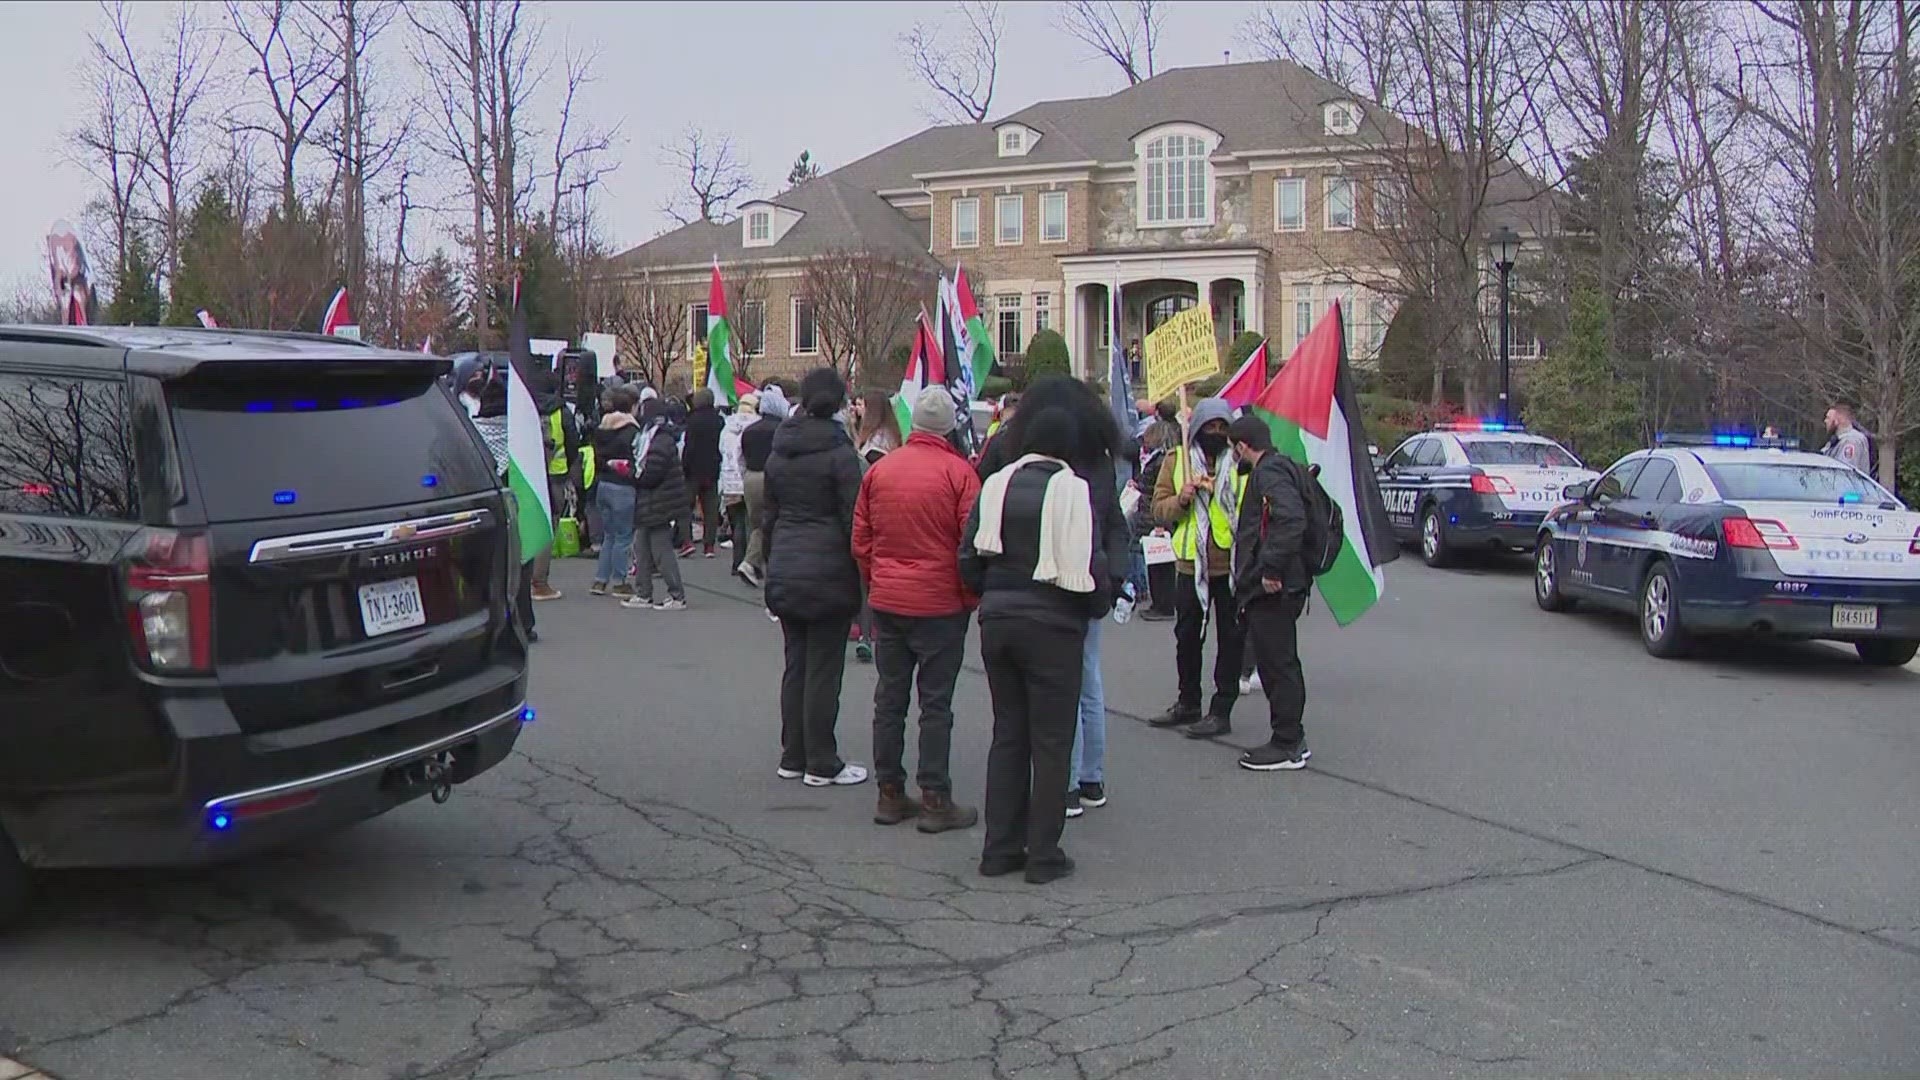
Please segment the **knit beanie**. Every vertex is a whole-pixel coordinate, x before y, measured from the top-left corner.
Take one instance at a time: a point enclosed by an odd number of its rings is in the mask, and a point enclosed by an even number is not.
[[[914,401],[911,414],[911,427],[913,432],[944,437],[954,430],[957,422],[955,405],[951,394],[943,387],[931,386],[923,389]]]

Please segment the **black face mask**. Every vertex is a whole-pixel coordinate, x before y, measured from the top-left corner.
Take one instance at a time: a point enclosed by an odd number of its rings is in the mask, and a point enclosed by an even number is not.
[[[1209,459],[1216,459],[1227,449],[1228,439],[1226,435],[1222,434],[1202,433],[1196,440]]]

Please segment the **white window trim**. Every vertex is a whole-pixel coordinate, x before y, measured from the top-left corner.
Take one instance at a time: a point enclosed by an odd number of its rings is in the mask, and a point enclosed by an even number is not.
[[[1274,181],[1274,231],[1289,233],[1307,231],[1306,190],[1306,179],[1302,177],[1279,177]],[[1300,219],[1297,225],[1287,225],[1281,215],[1282,202],[1280,192],[1284,185],[1296,185],[1300,193]]]
[[[1358,203],[1358,187],[1353,177],[1341,175],[1323,177],[1323,230],[1331,232],[1351,231],[1357,226],[1359,208]],[[1348,204],[1351,221],[1348,225],[1336,225],[1332,223],[1330,191],[1336,183],[1346,183],[1349,194]]]
[[[1024,152],[1025,139],[1023,130],[1016,128],[1011,128],[1001,132],[1001,156],[1022,156]]]
[[[773,215],[769,210],[755,210],[747,213],[746,235],[742,246],[752,247],[772,246],[775,241]],[[766,235],[758,237],[754,236],[754,228],[756,223],[764,225]]]
[[[814,317],[814,347],[809,350],[802,350],[799,345],[798,334],[799,325],[798,310],[800,303],[807,302],[805,297],[795,296],[790,298],[789,324],[790,356],[817,356],[819,352],[819,330],[817,308]]]
[[[1002,193],[994,196],[994,208],[995,246],[1020,246],[1024,244],[1024,195],[1020,193]],[[1005,240],[1002,225],[1003,215],[1002,208],[1004,200],[1013,200],[1018,209],[1015,216],[1016,236],[1013,240]]]
[[[1069,193],[1065,191],[1048,191],[1040,193],[1039,214],[1040,244],[1067,244],[1070,234],[1069,211],[1070,207]],[[1048,201],[1057,199],[1061,205],[1061,236],[1049,240],[1046,234],[1046,208]]]
[[[1032,330],[1035,334],[1040,330],[1039,317],[1044,309],[1048,318],[1047,329],[1055,329],[1053,322],[1055,312],[1052,302],[1053,294],[1044,290],[1032,293],[1027,304],[1023,307],[1023,311],[1032,310]]]
[[[1136,227],[1142,229],[1175,229],[1211,227],[1216,223],[1217,213],[1215,202],[1217,191],[1216,171],[1210,159],[1220,145],[1221,135],[1197,124],[1177,123],[1152,128],[1136,137],[1134,144],[1135,165]],[[1205,189],[1203,198],[1204,216],[1198,219],[1182,219],[1153,222],[1147,217],[1147,147],[1156,140],[1171,135],[1182,135],[1199,138],[1205,146],[1203,152]]]
[[[950,248],[976,248],[980,246],[981,219],[980,198],[976,196],[958,197],[952,200],[952,219],[950,235]],[[958,211],[963,203],[971,203],[974,208],[975,223],[973,240],[969,242],[961,242],[958,227]]]
[[[766,356],[767,344],[767,327],[768,313],[766,300],[743,300],[740,305],[742,317],[741,324],[745,323],[744,315],[747,310],[755,306],[759,306],[761,314],[760,339],[757,351],[747,351],[747,346],[742,342],[742,355],[749,358],[758,358]]]
[[[710,323],[711,315],[709,304],[705,302],[697,301],[687,303],[686,325],[688,333],[688,339],[689,357],[693,350],[704,344],[704,338],[697,336],[695,329],[695,321],[692,313],[697,309],[705,310]]]
[[[1357,102],[1345,100],[1328,102],[1323,108],[1323,133],[1330,135],[1347,136],[1357,134],[1362,114],[1362,110]],[[1343,127],[1336,127],[1333,120],[1335,109],[1343,110],[1349,118],[1349,124]]]
[[[997,353],[1001,345],[1001,320],[1006,313],[1011,312],[1015,314],[1017,322],[1017,334],[1021,347],[1016,354],[1024,356],[1027,347],[1030,343],[1031,333],[1028,323],[1026,302],[1024,294],[995,294],[994,307],[994,321],[992,326],[993,342]],[[1012,308],[1002,306],[1002,300],[1006,297],[1013,297],[1018,303]]]

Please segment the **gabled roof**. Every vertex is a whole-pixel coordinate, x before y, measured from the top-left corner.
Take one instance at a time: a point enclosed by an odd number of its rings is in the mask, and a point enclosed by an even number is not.
[[[740,221],[691,223],[619,255],[618,260],[633,267],[701,266],[717,258],[723,264],[747,260],[762,261],[808,258],[840,251],[860,250],[935,265],[928,252],[929,238],[926,224],[909,219],[875,193],[876,189],[848,180],[843,169],[807,181],[781,194],[742,205],[770,204],[800,212],[803,216],[772,246],[745,247]]]

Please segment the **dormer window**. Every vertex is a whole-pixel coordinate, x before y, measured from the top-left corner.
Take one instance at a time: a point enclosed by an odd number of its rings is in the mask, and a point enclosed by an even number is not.
[[[739,220],[742,231],[742,246],[749,248],[771,247],[777,244],[804,215],[801,211],[764,201],[755,201],[742,207]]]
[[[1023,157],[1027,155],[1040,138],[1040,133],[1023,124],[1012,122],[996,125],[995,130],[999,157]]]
[[[1324,132],[1329,135],[1350,136],[1358,132],[1361,115],[1361,109],[1358,103],[1350,101],[1335,101],[1324,106]]]
[[[771,213],[766,211],[757,211],[748,215],[748,242],[767,243],[771,238]]]

